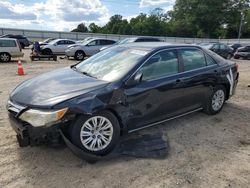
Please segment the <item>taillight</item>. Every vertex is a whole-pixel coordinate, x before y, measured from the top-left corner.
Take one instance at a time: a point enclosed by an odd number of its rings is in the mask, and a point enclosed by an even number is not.
[[[22,52],[22,49],[20,44],[19,41],[17,41],[20,52]]]
[[[237,73],[239,72],[239,65],[237,64],[235,65]]]

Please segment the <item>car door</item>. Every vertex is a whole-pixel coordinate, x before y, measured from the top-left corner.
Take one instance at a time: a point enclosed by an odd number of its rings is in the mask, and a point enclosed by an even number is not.
[[[214,44],[211,49],[213,51],[219,55],[221,56],[220,44]]]
[[[220,55],[225,58],[227,58],[228,54],[229,54],[229,50],[228,46],[227,46],[224,44],[220,44],[220,52],[221,54]]]
[[[99,39],[97,40],[93,40],[88,43],[87,48],[86,50],[88,55],[91,56],[99,52],[99,51],[101,47],[101,43]]]
[[[66,40],[60,40],[55,44],[57,45],[53,48],[53,52],[57,54],[63,54],[65,52],[66,48],[67,45]]]
[[[196,109],[203,108],[207,101],[208,97],[211,93],[215,82],[220,78],[220,72],[218,72],[218,65],[209,55],[205,54],[202,50],[197,48],[190,47],[186,48],[179,49],[180,58],[182,73],[179,74],[179,87],[181,87],[184,94],[186,95],[182,97],[183,105],[187,111],[191,111]]]
[[[142,73],[142,81],[138,84],[134,86],[126,88],[124,91],[126,98],[129,112],[129,116],[127,124],[129,129],[132,130],[140,128],[151,124],[174,116],[181,113],[183,107],[182,102],[183,94],[184,96],[183,90],[178,83],[179,79],[178,75],[179,71],[179,62],[177,52],[176,50],[163,50],[156,53],[147,60],[135,74]]]

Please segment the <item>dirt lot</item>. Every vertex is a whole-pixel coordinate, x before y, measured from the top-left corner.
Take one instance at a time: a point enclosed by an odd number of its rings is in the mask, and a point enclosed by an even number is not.
[[[73,155],[68,148],[58,149],[50,148],[45,146],[20,148],[17,144],[14,131],[11,128],[8,121],[5,106],[9,93],[13,90],[16,85],[25,80],[41,73],[61,67],[68,66],[76,62],[72,60],[63,60],[59,59],[58,62],[37,62],[31,63],[27,56],[29,50],[25,50],[26,54],[23,65],[27,75],[20,77],[16,75],[17,66],[15,60],[11,63],[4,63],[0,64],[0,161],[0,187],[108,187],[193,187],[250,187],[250,90],[247,86],[250,82],[250,61],[238,61],[240,66],[240,81],[238,86],[237,95],[232,98],[227,103],[221,113],[215,116],[209,116],[200,112],[142,131],[146,133],[149,132],[162,130],[164,135],[169,141],[170,148],[168,156],[164,160],[148,159],[140,159],[124,157],[117,158],[112,160],[102,161],[95,164],[89,164]]]

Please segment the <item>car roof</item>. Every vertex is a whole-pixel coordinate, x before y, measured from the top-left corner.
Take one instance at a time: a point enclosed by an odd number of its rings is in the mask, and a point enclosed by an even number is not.
[[[53,42],[57,42],[58,41],[63,40],[76,41],[72,39],[56,39],[54,40],[53,41]]]
[[[197,45],[187,44],[179,44],[163,42],[136,42],[138,43],[133,43],[123,44],[117,45],[123,47],[138,48],[152,50],[160,49],[171,48],[188,47],[195,47],[201,49],[202,49],[201,47]]]
[[[16,39],[14,38],[0,38],[0,40],[12,40],[16,41]]]
[[[94,40],[107,40],[116,41],[114,39],[100,38],[96,38],[92,37],[89,41]]]

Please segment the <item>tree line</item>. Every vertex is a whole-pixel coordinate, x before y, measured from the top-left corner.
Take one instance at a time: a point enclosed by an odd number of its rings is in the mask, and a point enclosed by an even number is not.
[[[241,38],[250,38],[250,0],[176,0],[173,10],[166,12],[160,8],[153,9],[149,14],[142,13],[128,21],[120,15],[116,15],[112,16],[107,24],[101,27],[92,22],[88,27],[83,23],[79,24],[76,29],[72,30],[72,32],[85,32],[109,34],[134,35],[159,36],[176,37],[196,37],[219,38],[237,38],[238,36],[240,24],[242,24]]]

